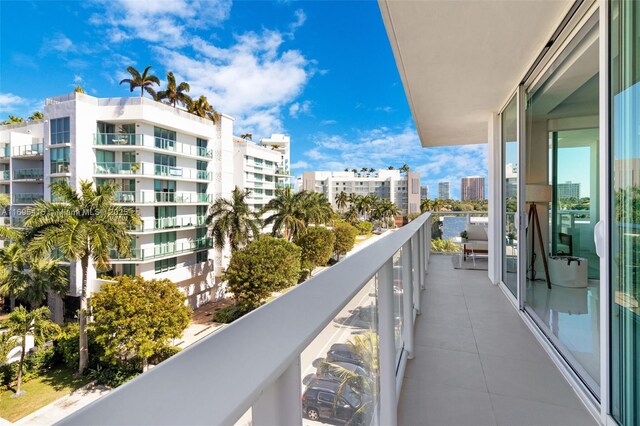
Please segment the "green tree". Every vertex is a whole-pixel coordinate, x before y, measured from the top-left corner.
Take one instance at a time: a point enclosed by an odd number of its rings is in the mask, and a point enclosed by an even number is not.
[[[75,87],[74,92],[76,93],[80,93],[85,94],[85,92],[83,88],[82,88],[80,84],[79,84]]]
[[[236,250],[245,245],[253,238],[258,236],[261,228],[260,224],[260,220],[255,213],[251,211],[245,199],[250,195],[250,190],[242,190],[236,186],[232,192],[230,199],[220,197],[215,200],[210,207],[206,222],[210,229],[214,239],[215,247],[222,248],[228,238],[232,250]]]
[[[222,278],[228,282],[228,290],[233,293],[237,305],[244,314],[260,306],[273,292],[287,288],[296,284],[300,275],[301,249],[294,244],[284,240],[267,236],[262,236],[256,240],[250,243],[244,248],[234,252],[228,268],[224,273]]]
[[[51,184],[51,193],[62,202],[56,203],[40,200],[35,202],[33,212],[25,222],[26,226],[33,228],[34,235],[29,245],[35,256],[47,257],[57,249],[63,257],[71,261],[80,261],[82,273],[82,283],[80,299],[79,324],[80,328],[79,339],[80,354],[79,359],[79,373],[84,372],[88,362],[87,321],[87,287],[89,262],[92,261],[97,270],[108,270],[112,252],[118,256],[128,257],[131,252],[131,237],[127,232],[141,222],[134,210],[114,204],[117,186],[110,183],[103,184],[94,189],[91,181],[81,181],[79,193],[65,181]]]
[[[268,213],[269,215],[264,221],[264,225],[272,225],[272,235],[276,236],[279,232],[283,232],[284,237],[287,241],[291,241],[295,237],[303,233],[306,228],[306,217],[302,200],[304,192],[294,193],[289,186],[282,189],[276,189],[276,196],[268,202],[263,209],[263,213]]]
[[[0,125],[5,125],[10,124],[21,123],[25,120],[20,117],[9,115],[8,118],[8,120],[6,120],[0,123]]]
[[[7,360],[9,354],[20,342],[19,338],[7,332],[2,332],[4,333],[0,333],[0,365],[4,364]]]
[[[156,93],[152,87],[154,84],[159,86],[160,82],[157,76],[148,73],[152,66],[147,66],[144,70],[142,74],[132,66],[130,66],[125,69],[130,74],[132,78],[124,79],[120,81],[120,84],[126,83],[130,85],[130,92],[132,92],[139,87],[141,91],[141,97],[143,97],[145,91],[150,94],[156,100]]]
[[[332,255],[335,242],[335,234],[330,230],[323,227],[309,227],[304,234],[300,236],[294,241],[296,245],[300,247],[301,251],[301,265],[302,269],[308,271],[310,275],[315,267],[326,265]]]
[[[24,307],[20,306],[13,311],[3,323],[3,327],[7,328],[7,333],[20,339],[21,351],[18,369],[16,396],[22,395],[21,386],[24,360],[26,353],[26,340],[28,334],[34,337],[35,346],[40,347],[50,338],[57,334],[60,330],[58,326],[49,320],[50,312],[48,308],[42,307],[30,312],[27,311]]]
[[[343,210],[348,205],[348,201],[349,199],[347,193],[343,191],[339,192],[341,193],[336,194],[335,199],[336,205],[338,209]]]
[[[250,133],[247,133],[243,134],[239,137],[245,140],[252,140],[252,134]]]
[[[422,201],[421,199],[420,208],[421,212],[433,211],[434,209],[434,203],[432,200],[428,199],[423,199]]]
[[[359,232],[355,227],[347,223],[340,222],[333,225],[333,232],[335,236],[335,241],[333,250],[337,260],[339,260],[340,256],[345,254],[351,250],[354,247],[356,238]]]
[[[192,102],[187,106],[187,110],[192,113],[202,118],[207,118],[211,119],[214,124],[220,120],[221,116],[209,103],[206,96],[200,96],[199,98]]]
[[[116,282],[103,284],[99,292],[92,295],[90,302],[94,319],[92,325],[95,331],[96,341],[102,345],[105,351],[105,360],[114,363],[136,356],[141,359],[143,372],[148,368],[148,358],[170,345],[170,340],[180,337],[190,322],[191,310],[185,305],[186,297],[169,279],[146,280],[139,276],[132,278],[125,276],[115,277]]]
[[[306,227],[310,224],[324,224],[328,223],[332,220],[334,213],[331,204],[324,193],[303,191],[296,194],[301,204],[302,215]]]
[[[410,167],[409,165],[405,163],[400,169],[401,172],[406,174],[410,172]]]
[[[43,114],[41,112],[37,111],[35,111],[29,118],[29,120],[40,120],[44,118]]]
[[[157,92],[156,99],[158,101],[166,99],[170,105],[171,105],[175,108],[178,102],[185,106],[191,105],[192,99],[185,93],[189,93],[190,87],[188,83],[184,82],[177,84],[173,72],[167,72],[167,85],[165,90]]]

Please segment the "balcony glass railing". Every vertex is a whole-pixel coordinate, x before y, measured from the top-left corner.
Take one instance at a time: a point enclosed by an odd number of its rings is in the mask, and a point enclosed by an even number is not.
[[[162,218],[154,219],[154,229],[161,229],[184,228],[201,226],[205,223],[201,223],[200,218],[194,217],[180,217]]]
[[[0,172],[0,180],[9,180],[10,178],[10,171],[8,170],[3,170],[1,171]]]
[[[210,238],[200,238],[200,239],[184,242],[179,242],[159,244],[148,248],[137,249],[133,249],[130,256],[119,257],[115,251],[111,251],[111,258],[118,260],[138,260],[142,261],[147,260],[151,260],[163,257],[177,255],[184,253],[202,249],[213,248],[213,240]]]
[[[30,169],[24,169],[14,170],[14,180],[42,180],[44,177],[44,173],[43,169],[39,168],[34,168]]]
[[[95,164],[95,174],[144,174],[144,164],[136,163],[128,163],[106,162],[99,162]]]
[[[139,134],[122,134],[106,133],[104,134],[98,134],[94,135],[95,139],[95,145],[119,145],[140,146],[142,145],[143,135]]]
[[[13,157],[22,156],[38,156],[42,155],[44,151],[44,147],[43,143],[37,143],[39,144],[34,144],[21,146],[17,146],[13,147]]]
[[[44,197],[42,193],[22,193],[18,194],[14,194],[13,200],[15,204],[28,204],[32,203],[37,200],[43,199]]]
[[[184,168],[172,166],[162,165],[155,165],[154,170],[154,176],[172,177],[176,177],[188,179],[201,180],[211,180],[212,173],[205,171],[188,168]]]
[[[120,203],[166,203],[189,204],[208,204],[211,202],[212,198],[211,194],[202,194],[191,192],[179,192],[147,191],[117,191],[115,198],[115,202]]]
[[[10,157],[10,147],[9,145],[5,145],[1,147],[0,148],[0,158],[3,158]]]
[[[154,367],[152,374],[144,373],[125,386],[113,390],[108,396],[62,420],[61,425],[87,424],[98,418],[114,423],[236,424],[241,417],[241,423],[299,425],[317,421],[319,416],[339,418],[341,423],[372,425],[397,425],[398,393],[401,389],[408,357],[426,356],[415,349],[414,336],[415,317],[421,310],[421,290],[425,287],[429,257],[431,223],[429,214],[425,214],[393,233],[351,255],[314,277],[201,341],[195,346]],[[342,376],[326,363],[345,362],[356,366],[348,376]],[[326,410],[318,412],[319,389],[329,389]],[[339,403],[340,417],[335,416],[333,400]],[[202,410],[190,410],[194,403],[202,403]],[[352,386],[344,378],[353,375]],[[147,397],[153,392],[153,401]]]
[[[181,143],[174,140],[148,135],[138,134],[122,134],[108,133],[106,134],[98,134],[94,135],[94,145],[99,146],[140,146],[164,150],[177,153],[205,158],[213,158],[213,151],[203,147],[199,147],[195,145]]]

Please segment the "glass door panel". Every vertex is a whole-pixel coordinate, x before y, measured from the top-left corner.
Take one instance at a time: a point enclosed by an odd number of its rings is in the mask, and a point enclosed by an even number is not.
[[[517,96],[514,96],[501,115],[502,173],[502,195],[503,199],[502,208],[502,281],[517,298],[518,276],[518,235],[516,218],[518,213],[518,159],[519,155],[517,131]]]

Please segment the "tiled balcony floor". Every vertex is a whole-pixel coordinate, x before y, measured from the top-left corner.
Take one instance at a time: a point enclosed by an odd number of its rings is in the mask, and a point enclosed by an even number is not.
[[[415,330],[416,355],[407,365],[399,407],[399,424],[408,426],[427,425],[450,426],[519,425],[585,426],[598,424],[583,405],[499,288],[489,282],[486,271],[454,270],[449,256],[431,256],[425,291],[422,295],[422,313],[418,318]]]

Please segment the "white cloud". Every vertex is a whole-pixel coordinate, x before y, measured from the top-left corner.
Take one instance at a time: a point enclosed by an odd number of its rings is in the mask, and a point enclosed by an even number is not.
[[[13,115],[17,115],[17,110],[25,106],[30,102],[26,99],[11,93],[0,93],[0,112],[8,112]]]
[[[291,164],[291,168],[294,169],[306,169],[310,167],[309,163],[303,160],[299,161],[298,161]]]
[[[52,37],[46,40],[43,44],[41,50],[41,54],[47,54],[53,51],[62,53],[73,52],[76,50],[76,47],[72,41],[62,33],[57,33]]]
[[[335,120],[321,120],[320,123],[322,125],[329,125],[337,123],[337,121]]]
[[[302,26],[303,26],[306,21],[306,16],[303,10],[299,9],[294,12],[294,17],[297,19],[292,23],[291,23],[289,27],[291,32],[292,33]]]
[[[304,114],[309,114],[310,112],[311,106],[311,102],[307,100],[307,101],[293,103],[289,108],[289,115],[293,118],[298,118],[299,115]]]
[[[379,111],[387,113],[389,113],[393,111],[393,108],[389,106],[386,106],[382,107],[377,107],[376,106],[375,111]]]

